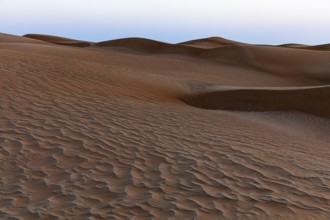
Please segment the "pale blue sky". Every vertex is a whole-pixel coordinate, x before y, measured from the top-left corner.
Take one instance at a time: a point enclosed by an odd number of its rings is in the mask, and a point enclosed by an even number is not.
[[[293,42],[311,44],[330,43],[330,0],[0,0],[0,32],[21,35],[28,33],[39,33],[56,35],[86,40],[97,41],[127,37],[144,37],[173,43],[193,39],[214,36],[219,36],[231,39],[250,43],[273,44],[289,43]]]

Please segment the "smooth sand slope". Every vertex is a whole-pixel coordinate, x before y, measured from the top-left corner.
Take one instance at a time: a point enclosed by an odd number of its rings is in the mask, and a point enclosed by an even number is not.
[[[330,90],[328,85],[330,77],[330,52],[323,50],[310,50],[279,46],[261,46],[233,43],[214,42],[214,38],[204,39],[178,45],[137,38],[121,39],[82,46],[74,41],[56,37],[40,37],[35,35],[27,37],[0,34],[0,219],[229,219],[329,219],[330,213],[330,118]]]
[[[194,95],[190,95],[182,97],[182,100],[191,105],[197,107],[204,109],[214,109],[238,111],[270,112],[283,111],[296,111],[327,118],[330,118],[330,107],[329,103],[330,97],[330,86],[324,86],[320,87],[311,87],[303,88],[305,87],[277,88],[252,88],[254,89],[246,88],[241,88],[205,93]]]
[[[312,46],[299,44],[282,44],[284,45],[279,45],[280,47],[284,47],[300,49],[312,50],[325,51],[330,51],[330,44],[324,44]]]
[[[26,34],[28,35],[24,35],[24,37],[44,41],[55,44],[63,45],[67,46],[82,47],[88,47],[92,45],[92,43],[90,42],[78,40],[74,40],[74,39],[60,37],[48,35],[34,34]]]
[[[234,41],[219,37],[209,37],[211,38],[200,39],[188,41],[180,43],[178,44],[183,45],[207,49],[217,48],[219,47],[231,45],[232,46],[245,46],[249,45],[241,42]]]
[[[12,43],[10,44],[25,43],[29,43],[34,44],[32,43],[39,44],[50,44],[46,42],[34,39],[27,38],[14,35],[8,34],[0,33],[0,43],[3,44],[7,44]]]

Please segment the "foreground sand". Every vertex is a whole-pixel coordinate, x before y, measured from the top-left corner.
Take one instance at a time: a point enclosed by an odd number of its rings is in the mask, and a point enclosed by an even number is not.
[[[257,219],[330,219],[330,86],[330,53],[324,47],[294,46],[255,46],[219,38],[212,38],[187,42],[176,45],[136,38],[104,42],[96,44],[68,39],[36,35],[22,37],[0,34],[0,219],[7,219]]]

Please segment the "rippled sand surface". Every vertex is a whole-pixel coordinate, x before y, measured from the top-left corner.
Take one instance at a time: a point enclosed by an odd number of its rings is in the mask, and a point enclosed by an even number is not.
[[[22,37],[0,34],[0,219],[241,219],[309,219],[324,220],[330,218],[330,90],[327,85],[330,81],[330,52],[324,49],[311,48],[255,46],[218,38],[203,39],[174,45],[142,39],[127,39],[98,43],[75,41],[70,39],[33,35]]]

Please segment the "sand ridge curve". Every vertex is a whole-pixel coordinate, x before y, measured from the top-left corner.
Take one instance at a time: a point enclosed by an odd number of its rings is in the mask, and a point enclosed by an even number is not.
[[[330,117],[330,86],[322,86],[318,87],[308,87],[286,88],[241,88],[219,91],[215,91],[185,96],[181,99],[188,104],[197,107],[205,109],[234,110],[232,111],[255,111],[259,112],[272,111],[295,111],[302,112],[328,118]]]
[[[35,34],[27,34],[23,36],[23,37],[40,40],[51,43],[56,44],[68,46],[81,47],[88,47],[92,45],[92,43],[90,42],[78,40],[68,38],[53,36],[49,35]]]

